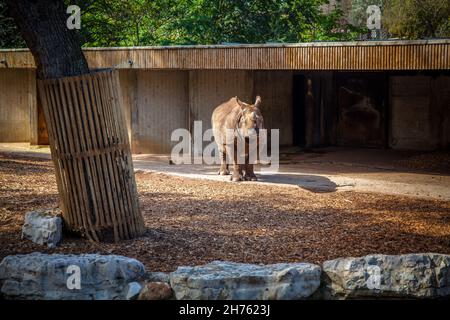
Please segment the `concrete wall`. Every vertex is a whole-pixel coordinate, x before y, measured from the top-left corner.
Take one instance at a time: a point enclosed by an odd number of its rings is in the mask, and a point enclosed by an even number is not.
[[[211,128],[211,116],[214,109],[222,103],[229,100],[232,97],[237,96],[242,101],[250,103],[252,99],[253,87],[253,71],[228,70],[204,70],[200,71],[190,71],[189,80],[189,103],[191,115],[191,126],[194,121],[202,121],[203,130]]]
[[[188,83],[188,72],[184,71],[137,71],[136,77],[137,81],[137,90],[134,97],[134,103],[131,107],[132,153],[170,153],[172,146],[177,143],[170,141],[172,131],[179,128],[188,128],[189,118]]]
[[[263,103],[261,108],[265,119],[266,129],[280,129],[280,145],[289,145],[293,144],[293,71],[206,70],[173,70],[120,70],[120,76],[126,121],[134,153],[168,153],[176,142],[170,142],[170,136],[173,130],[179,128],[192,129],[195,120],[201,120],[203,124],[203,131],[211,127],[210,120],[213,109],[221,103],[236,95],[245,102],[253,102],[256,93],[261,95]],[[389,147],[396,149],[433,149],[450,147],[450,76],[415,76],[389,76],[388,95],[389,104],[384,121],[388,128]],[[0,69],[0,142],[24,142],[39,143],[40,124],[36,104],[36,86],[34,69]],[[336,82],[336,74],[329,72],[307,72],[302,74],[312,82],[311,91],[314,99],[314,129],[310,138],[310,145],[335,145],[343,141],[337,128],[339,124]],[[357,125],[350,121],[351,126]]]
[[[34,75],[34,71],[29,69],[0,69],[0,142],[28,142],[32,139],[36,139],[36,137],[30,137],[30,119],[32,118],[36,120],[33,124],[33,132],[37,132],[36,85]]]
[[[292,72],[274,71],[262,71],[258,72],[235,70],[209,70],[205,71],[131,71],[121,72],[121,80],[125,109],[128,114],[133,153],[168,153],[175,143],[170,141],[170,135],[175,128],[189,128],[192,133],[194,121],[202,121],[203,132],[211,127],[211,116],[215,107],[237,95],[242,101],[250,103],[254,102],[255,95],[260,94],[263,100],[262,111],[265,118],[266,128],[275,128],[280,129],[280,145],[292,145]]]
[[[130,140],[132,142],[132,126],[131,124],[132,120],[131,117],[135,107],[136,109],[137,89],[137,72],[139,71],[133,70],[119,70],[119,76],[120,82],[123,101],[123,109],[127,128]]]
[[[390,138],[390,146],[395,149],[416,149],[429,150],[448,147],[449,143],[449,129],[450,83],[450,77],[439,77],[435,78],[428,76],[394,76],[390,78],[390,97],[391,109]]]
[[[262,96],[262,111],[267,129],[280,129],[280,145],[292,145],[292,71],[262,71],[220,70],[218,71],[190,71],[189,92],[189,96],[191,115],[191,126],[194,120],[201,120],[203,124],[203,131],[211,127],[211,116],[213,111],[217,106],[235,96],[247,103],[253,103],[256,95]]]
[[[258,94],[262,97],[262,103],[261,110],[263,114],[265,126],[268,129],[280,129],[280,145],[292,145],[293,141],[293,114],[292,105],[293,99],[292,95],[293,85],[293,73],[290,71],[256,71],[254,74],[254,97]]]

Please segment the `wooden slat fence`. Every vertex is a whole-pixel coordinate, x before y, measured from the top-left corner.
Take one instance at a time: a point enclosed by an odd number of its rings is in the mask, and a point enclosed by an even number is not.
[[[37,81],[48,128],[52,156],[56,170],[57,183],[63,206],[63,218],[69,230],[80,232],[95,241],[102,241],[128,239],[141,235],[144,231],[143,219],[140,212],[129,142],[123,112],[121,106],[122,100],[117,70],[105,70],[80,76]]]

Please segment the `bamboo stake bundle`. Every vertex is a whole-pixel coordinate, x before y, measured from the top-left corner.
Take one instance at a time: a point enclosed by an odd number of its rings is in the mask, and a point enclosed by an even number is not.
[[[118,72],[113,70],[105,70],[77,76],[46,80],[38,80],[39,90],[48,130],[52,156],[56,171],[56,178],[63,208],[63,219],[68,230],[82,233],[88,238],[95,241],[101,241],[129,239],[144,234],[144,224],[140,212],[129,141],[122,108],[122,100]]]

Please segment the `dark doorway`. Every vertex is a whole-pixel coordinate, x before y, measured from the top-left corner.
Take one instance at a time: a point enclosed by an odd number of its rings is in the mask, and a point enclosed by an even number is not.
[[[372,72],[357,73],[341,72],[337,74],[336,82],[337,86],[338,108],[338,145],[342,146],[373,147],[385,147],[387,144],[386,134],[387,98],[387,77],[385,73]]]
[[[292,107],[293,113],[292,117],[293,125],[293,145],[296,146],[304,147],[306,142],[305,139],[305,103],[306,87],[305,76],[301,74],[293,74],[293,102]]]

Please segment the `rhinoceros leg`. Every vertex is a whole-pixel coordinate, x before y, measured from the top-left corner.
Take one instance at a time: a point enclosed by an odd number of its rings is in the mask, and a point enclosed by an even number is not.
[[[244,179],[248,181],[257,181],[257,178],[253,170],[253,164],[246,164],[245,168],[245,172]]]
[[[245,173],[243,177],[244,180],[249,181],[256,181],[257,179],[255,174],[254,173],[253,168],[253,164],[250,163],[250,156],[249,147],[248,143],[246,143],[245,148],[245,163],[243,166]]]
[[[241,166],[237,164],[233,164],[233,173],[231,177],[231,181],[236,182],[242,181],[243,173],[242,175],[242,170]]]
[[[231,177],[231,181],[236,182],[237,182],[242,180],[242,166],[238,164],[237,146],[235,142],[234,146],[233,161],[233,173]]]
[[[227,145],[222,145],[222,146],[219,150],[221,158],[221,166],[218,174],[221,175],[229,175],[230,173],[228,169],[227,159],[226,146]]]
[[[245,159],[245,164],[244,169],[245,171],[244,180],[251,181],[257,181],[257,178],[253,170],[253,164],[250,163],[249,159],[249,155],[247,152]]]

